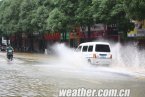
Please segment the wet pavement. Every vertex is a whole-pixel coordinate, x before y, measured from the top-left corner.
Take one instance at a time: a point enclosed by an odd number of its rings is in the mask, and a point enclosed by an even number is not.
[[[59,89],[66,88],[80,88],[103,89],[131,89],[131,93],[130,97],[144,97],[145,85],[145,77],[143,72],[139,73],[140,72],[133,72],[126,69],[119,68],[105,67],[93,66],[89,66],[88,64],[83,66],[81,65],[70,65],[61,61],[57,58],[54,57],[41,54],[31,54],[19,53],[15,54],[15,59],[11,62],[7,61],[5,57],[5,53],[0,53],[0,97],[58,97]],[[72,64],[74,63],[69,63]]]

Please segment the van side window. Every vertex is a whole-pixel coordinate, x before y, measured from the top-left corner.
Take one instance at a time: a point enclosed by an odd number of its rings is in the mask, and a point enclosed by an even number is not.
[[[86,52],[87,52],[88,46],[83,46],[83,50],[81,51]]]
[[[93,46],[89,46],[88,48],[88,52],[92,52],[93,50]]]

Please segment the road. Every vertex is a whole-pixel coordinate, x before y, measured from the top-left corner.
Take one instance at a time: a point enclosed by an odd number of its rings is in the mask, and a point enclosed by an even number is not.
[[[29,54],[16,54],[14,60],[11,62],[7,61],[4,53],[0,53],[0,97],[58,97],[59,89],[66,88],[83,88],[81,87],[88,89],[130,89],[131,91],[130,97],[144,97],[145,85],[145,76],[144,72],[134,71],[136,70],[130,69],[130,70],[126,68],[116,67],[109,66],[109,67],[96,66],[92,66],[88,64],[83,64],[76,60],[71,61],[70,63],[68,62],[64,62],[64,60],[57,58],[44,55],[34,54],[35,55]]]

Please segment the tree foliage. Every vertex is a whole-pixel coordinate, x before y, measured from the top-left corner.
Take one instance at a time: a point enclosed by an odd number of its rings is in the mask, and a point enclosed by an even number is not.
[[[128,17],[131,19],[138,20],[144,20],[145,18],[145,0],[124,0],[124,8]]]
[[[64,26],[66,23],[66,18],[64,14],[65,13],[63,13],[58,9],[57,8],[53,9],[49,14],[49,17],[47,21],[47,27],[50,31],[54,32],[57,31],[62,30]]]
[[[113,24],[117,24],[118,29],[124,31],[128,31],[126,30],[130,28],[130,19],[141,20],[145,19],[145,12],[144,14],[145,6],[145,1],[143,0],[4,0],[0,1],[0,33],[6,34],[21,33],[21,32],[25,33],[42,32],[40,33],[47,32],[66,31],[70,31],[75,28],[73,27],[80,26],[90,26],[96,23]]]
[[[16,1],[7,0],[3,0],[5,1],[1,1],[0,12],[0,28],[2,32],[6,34],[10,34],[14,32],[18,31],[19,27],[18,22],[19,24],[19,19],[18,21],[19,17],[19,12],[20,12],[18,8],[20,6],[21,0],[16,0],[18,1],[14,0]]]

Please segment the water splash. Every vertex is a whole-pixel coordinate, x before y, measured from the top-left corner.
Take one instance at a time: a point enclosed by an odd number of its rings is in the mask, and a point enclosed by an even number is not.
[[[52,47],[54,53],[55,51],[55,56],[57,56],[57,58],[55,58],[55,61],[50,62],[45,65],[41,65],[39,66],[44,67],[43,71],[45,70],[46,72],[53,71],[54,74],[59,75],[59,74],[71,76],[69,75],[73,74],[75,78],[77,76],[75,75],[88,76],[95,76],[99,74],[101,75],[99,76],[105,78],[110,78],[110,76],[113,76],[114,78],[114,74],[131,75],[140,76],[140,73],[144,75],[145,75],[145,71],[144,66],[145,68],[145,61],[144,63],[145,57],[145,51],[143,50],[139,50],[135,45],[129,44],[123,45],[119,43],[109,42],[111,46],[111,49],[113,56],[112,64],[108,67],[104,67],[96,65],[92,65],[88,64],[87,60],[81,55],[81,53],[76,52],[75,49],[70,48],[66,46],[66,45],[62,43],[63,44],[58,43],[53,46]]]
[[[126,67],[132,67],[137,68],[141,67],[141,68],[145,66],[145,60],[144,62],[145,58],[145,51],[143,50],[139,50],[137,46],[133,44],[120,45],[122,44],[118,43],[115,43],[117,44],[112,45],[113,60],[113,64],[112,64],[113,66],[117,65],[115,66]]]
[[[60,63],[59,61],[60,65],[61,63],[66,66],[77,67],[77,68],[80,67],[85,67],[86,64],[88,64],[86,59],[83,57],[81,53],[75,51],[75,49],[72,49],[68,47],[64,44],[63,43],[61,44],[55,44],[52,48],[59,59]]]
[[[135,45],[131,43],[126,44],[122,45],[121,43],[109,42],[111,46],[111,50],[113,55],[112,64],[111,63],[110,67],[104,67],[107,68],[118,68],[119,70],[122,69],[129,70],[127,69],[134,70],[145,70],[144,67],[145,69],[145,50],[139,50],[136,45]],[[79,70],[86,69],[90,71],[94,70],[94,67],[95,69],[97,68],[93,66],[89,64],[88,63],[86,59],[79,53],[74,50],[76,49],[72,49],[68,47],[65,44],[61,43],[63,44],[56,43],[52,48],[55,52],[59,59],[56,64],[59,64],[59,67],[66,69],[66,67],[70,69],[75,69]],[[103,41],[105,41],[104,39]]]
[[[123,45],[119,43],[117,43],[109,42],[111,46],[111,50],[113,55],[112,68],[113,66],[118,67],[145,67],[145,50],[139,50],[137,46],[133,44],[130,43]],[[84,57],[79,53],[74,50],[76,49],[72,49],[66,46],[64,45],[66,44],[56,44],[52,47],[55,52],[56,53],[63,64],[66,64],[72,66],[70,65],[77,66],[83,66],[88,65],[88,64]]]

